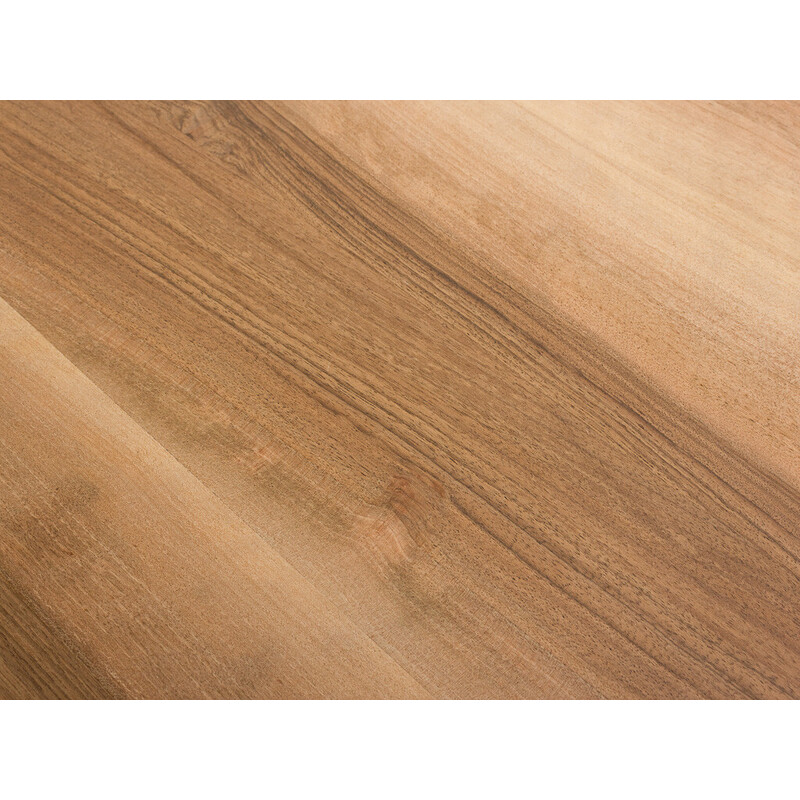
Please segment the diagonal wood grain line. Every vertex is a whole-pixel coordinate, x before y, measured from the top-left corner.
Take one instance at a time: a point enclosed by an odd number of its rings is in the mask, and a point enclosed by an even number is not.
[[[638,140],[633,157],[579,127],[593,114],[612,131],[629,109],[601,119],[605,106],[520,108],[494,105],[177,103],[173,104],[4,104],[0,109],[0,234],[7,256],[0,267],[0,292],[98,387],[320,593],[326,603],[435,697],[793,697],[798,695],[798,496],[790,465],[794,419],[784,399],[797,374],[788,349],[798,333],[786,311],[794,298],[774,300],[740,262],[715,267],[735,236],[750,252],[794,260],[797,246],[781,222],[748,222],[748,207],[702,171],[672,176],[651,142]],[[718,349],[697,351],[708,385],[719,386],[734,352],[753,381],[725,407],[700,384],[659,366],[650,353],[662,347],[667,368],[676,360],[644,326],[631,341],[607,275],[631,277],[619,290],[639,319],[645,312],[671,332],[678,297],[689,312],[708,298],[686,329]],[[726,201],[705,234],[713,259],[692,242],[685,246],[697,273],[682,272],[659,228],[619,233],[615,210],[639,224],[657,208],[671,225],[693,232],[707,218],[715,191]],[[636,108],[654,129],[689,120],[686,150],[704,152],[705,109]],[[574,302],[590,277],[606,310],[589,318]],[[770,396],[774,411],[770,424],[749,404],[755,386]],[[757,339],[750,328],[762,296],[776,309]],[[796,200],[776,177],[774,213]],[[500,186],[515,193],[515,206],[497,206]],[[761,347],[776,354],[761,370],[752,354]],[[719,299],[735,297],[742,314],[733,317]],[[683,190],[687,199],[685,217],[671,198]],[[325,654],[308,650],[309,664],[318,665]],[[529,230],[512,226],[524,209]],[[768,441],[791,443],[771,455]],[[778,158],[780,148],[753,158]]]

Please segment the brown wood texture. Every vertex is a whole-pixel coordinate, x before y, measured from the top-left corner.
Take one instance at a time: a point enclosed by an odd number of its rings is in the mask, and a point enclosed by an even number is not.
[[[757,698],[800,698],[800,104],[784,103],[201,103],[2,103],[0,122],[0,697]]]

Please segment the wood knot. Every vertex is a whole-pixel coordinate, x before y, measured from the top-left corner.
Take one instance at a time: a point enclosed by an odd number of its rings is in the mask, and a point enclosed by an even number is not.
[[[355,532],[359,540],[376,556],[383,562],[396,565],[411,560],[426,540],[426,527],[433,516],[433,508],[440,504],[445,495],[444,488],[440,482],[427,476],[413,476],[406,474],[395,474],[391,479],[385,489],[375,502],[356,518]]]

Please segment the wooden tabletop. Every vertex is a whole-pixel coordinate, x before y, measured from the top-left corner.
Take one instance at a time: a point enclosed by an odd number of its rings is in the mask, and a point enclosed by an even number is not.
[[[797,698],[800,690],[800,105],[789,103],[232,103],[36,103],[0,103],[0,698]]]

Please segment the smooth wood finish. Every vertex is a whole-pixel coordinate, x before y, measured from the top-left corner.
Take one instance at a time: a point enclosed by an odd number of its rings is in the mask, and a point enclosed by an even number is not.
[[[795,104],[587,103],[0,103],[0,695],[6,697],[295,697],[784,698],[800,696],[800,237],[800,106]]]

